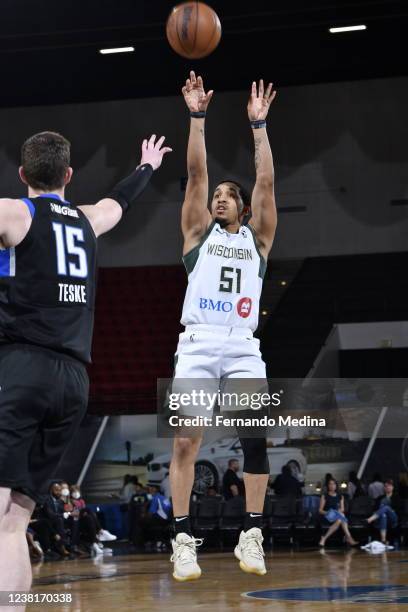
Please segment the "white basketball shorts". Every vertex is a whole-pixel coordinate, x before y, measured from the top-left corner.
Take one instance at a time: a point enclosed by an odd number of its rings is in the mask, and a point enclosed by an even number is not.
[[[191,388],[198,389],[204,388],[209,394],[221,389],[224,393],[231,392],[249,393],[258,391],[266,386],[266,367],[259,349],[259,340],[253,337],[252,330],[245,328],[215,326],[204,324],[187,325],[184,332],[180,334],[175,359],[175,372],[172,386],[173,392],[188,393]],[[181,411],[185,414],[209,414],[209,406],[204,411],[187,408]],[[221,411],[243,409],[235,405],[228,406],[226,402],[220,407]]]

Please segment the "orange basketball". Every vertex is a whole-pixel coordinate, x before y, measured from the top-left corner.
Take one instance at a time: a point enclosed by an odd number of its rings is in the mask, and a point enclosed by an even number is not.
[[[184,57],[191,59],[197,59],[202,58],[212,53],[219,43],[221,36],[221,24],[217,15],[213,9],[207,5],[201,2],[186,2],[173,8],[167,20],[166,29],[166,33],[169,43],[175,52]]]

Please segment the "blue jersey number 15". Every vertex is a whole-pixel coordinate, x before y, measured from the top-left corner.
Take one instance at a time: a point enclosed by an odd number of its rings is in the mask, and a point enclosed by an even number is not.
[[[86,252],[82,246],[78,245],[85,242],[82,228],[64,225],[53,221],[52,226],[55,234],[56,242],[57,266],[59,275],[81,278],[86,278],[88,273]]]

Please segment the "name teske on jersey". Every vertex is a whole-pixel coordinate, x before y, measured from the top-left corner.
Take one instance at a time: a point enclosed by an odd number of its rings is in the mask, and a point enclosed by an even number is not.
[[[59,301],[67,303],[80,303],[85,304],[87,303],[86,294],[86,287],[83,285],[60,283],[58,283],[59,291]]]

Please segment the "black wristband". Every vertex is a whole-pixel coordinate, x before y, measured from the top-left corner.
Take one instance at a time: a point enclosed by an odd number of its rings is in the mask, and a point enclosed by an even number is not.
[[[154,171],[152,165],[147,163],[140,166],[130,175],[118,183],[106,197],[113,199],[122,207],[123,212],[125,212],[136,198],[144,191]]]
[[[197,112],[190,112],[190,117],[195,118],[205,118],[206,114],[206,111],[199,111]]]
[[[250,121],[251,127],[254,129],[262,128],[266,127],[266,120],[252,120],[254,121]]]

